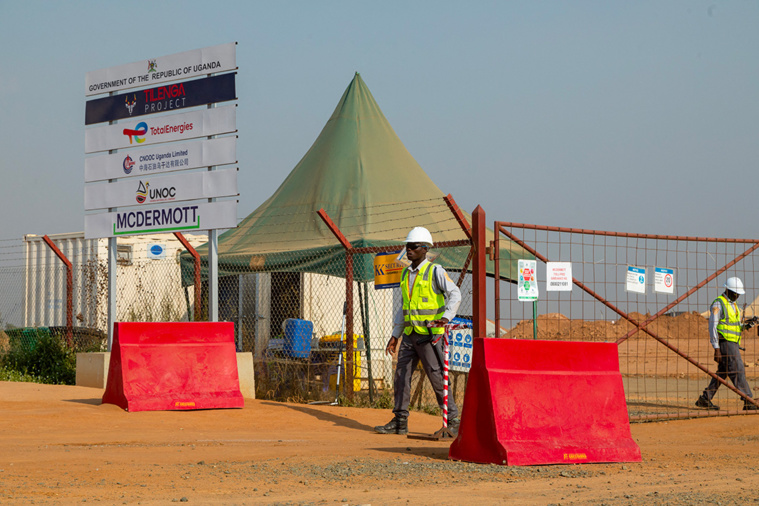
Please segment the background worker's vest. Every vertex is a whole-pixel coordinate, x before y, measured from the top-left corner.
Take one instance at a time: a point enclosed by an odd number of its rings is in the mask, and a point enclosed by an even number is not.
[[[420,271],[416,274],[411,295],[409,296],[408,267],[403,270],[401,280],[401,286],[403,297],[403,312],[405,324],[404,333],[409,336],[412,331],[422,334],[444,334],[444,327],[427,328],[426,322],[442,318],[445,307],[445,299],[443,295],[435,293],[432,287],[434,266],[431,262],[427,262]]]
[[[720,302],[722,309],[722,316],[717,325],[717,330],[721,337],[728,341],[740,343],[741,337],[741,313],[736,304],[732,303],[723,295],[714,300]]]

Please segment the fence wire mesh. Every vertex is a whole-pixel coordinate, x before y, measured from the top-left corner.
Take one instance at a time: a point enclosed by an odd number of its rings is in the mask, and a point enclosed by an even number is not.
[[[709,342],[708,311],[713,301],[723,292],[727,277],[738,276],[747,288],[738,303],[748,317],[758,315],[757,240],[702,238],[616,233],[496,222],[500,240],[514,240],[536,254],[539,281],[546,280],[546,262],[570,262],[575,283],[571,291],[545,291],[545,283],[539,283],[539,298],[536,305],[519,301],[517,284],[506,280],[499,281],[496,299],[495,324],[502,338],[618,342],[620,366],[631,420],[685,417],[742,412],[745,399],[725,385],[721,385],[713,401],[722,411],[707,411],[696,407],[695,403],[711,379],[709,372],[717,372],[713,349]],[[747,379],[755,392],[759,371],[759,347],[757,343],[757,329],[743,331],[741,344]]]
[[[346,384],[346,339],[343,309],[346,298],[346,268],[343,249],[339,244],[291,253],[278,251],[287,239],[272,236],[275,243],[253,255],[222,255],[219,264],[218,293],[218,320],[234,322],[237,351],[253,353],[257,398],[300,402],[346,400],[356,404],[392,408],[394,359],[384,351],[392,331],[394,312],[401,302],[400,288],[374,289],[374,253],[354,254],[353,312],[345,317],[353,319],[353,382]],[[208,286],[206,257],[202,259],[200,301],[195,305],[194,260],[175,237],[157,235],[122,239],[118,241],[115,321],[137,321],[144,322],[208,320]],[[20,241],[0,241],[0,282],[4,288],[0,297],[0,359],[15,346],[33,347],[40,336],[50,333],[64,337],[67,301],[66,266],[38,236],[28,236]],[[72,263],[73,343],[76,351],[106,351],[108,316],[108,253],[106,240],[84,240],[81,234],[50,236]],[[420,367],[412,378],[412,408],[439,413],[435,396]],[[461,406],[465,387],[465,373],[451,373],[451,393]],[[464,275],[459,313],[471,316],[471,281]],[[447,252],[448,262],[457,262],[463,268],[468,248]],[[397,231],[397,220],[381,220],[389,238],[403,235]],[[186,237],[200,251],[208,236]],[[150,256],[150,248],[159,243],[165,252],[160,257]],[[302,215],[314,225],[321,225],[314,213]],[[302,322],[311,322],[306,338],[300,333]],[[436,213],[450,212],[442,201]],[[453,269],[450,276],[457,280],[460,274]],[[341,372],[338,386],[338,364]]]

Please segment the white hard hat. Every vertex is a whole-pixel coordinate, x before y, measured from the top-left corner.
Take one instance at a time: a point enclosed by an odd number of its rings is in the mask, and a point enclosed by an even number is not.
[[[746,294],[741,279],[737,277],[732,277],[728,278],[724,286],[727,289],[740,295]]]
[[[407,243],[424,243],[429,247],[433,247],[433,241],[430,232],[426,228],[422,227],[415,227],[409,232],[405,241]]]

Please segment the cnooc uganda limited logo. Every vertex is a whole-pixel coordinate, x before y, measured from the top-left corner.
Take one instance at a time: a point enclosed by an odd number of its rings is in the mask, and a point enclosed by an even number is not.
[[[123,170],[125,174],[130,174],[135,164],[135,163],[132,158],[128,155],[124,158],[123,165]]]

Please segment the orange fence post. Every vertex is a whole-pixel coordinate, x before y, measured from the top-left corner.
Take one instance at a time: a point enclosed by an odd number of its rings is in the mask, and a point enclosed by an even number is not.
[[[175,237],[177,238],[193,257],[194,261],[194,311],[193,320],[198,322],[201,318],[201,309],[202,305],[201,296],[201,258],[198,252],[194,248],[180,232],[174,232]]]
[[[69,260],[53,242],[47,235],[43,235],[43,240],[66,266],[66,295],[67,299],[66,308],[66,334],[65,338],[68,346],[73,347],[73,269],[72,264]]]
[[[474,339],[487,336],[486,327],[486,262],[485,258],[486,252],[486,235],[485,212],[479,204],[472,214],[473,225],[472,229],[473,243],[473,247],[475,251],[474,261],[472,266],[473,274],[472,280],[473,296],[472,304],[473,306],[473,331]],[[496,273],[497,280],[500,273]]]

